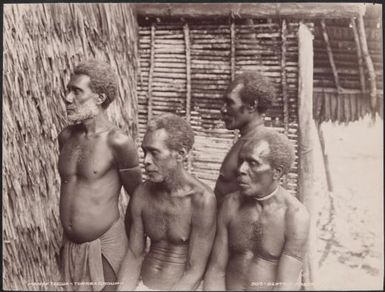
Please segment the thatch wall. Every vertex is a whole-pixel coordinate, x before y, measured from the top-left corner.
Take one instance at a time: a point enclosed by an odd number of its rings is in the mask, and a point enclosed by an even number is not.
[[[64,89],[74,66],[82,60],[93,57],[107,61],[119,74],[119,97],[108,109],[110,119],[126,132],[136,135],[136,21],[129,4],[42,4],[20,5],[14,4],[4,6],[3,121],[3,248],[3,284],[5,289],[24,289],[33,290],[52,289],[56,287],[31,285],[34,282],[58,281],[57,255],[62,233],[58,210],[59,186],[60,182],[56,168],[58,156],[57,135],[65,125],[65,112],[62,100]]]

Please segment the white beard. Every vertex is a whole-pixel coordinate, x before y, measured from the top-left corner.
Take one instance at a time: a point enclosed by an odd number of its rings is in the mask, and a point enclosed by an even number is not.
[[[92,102],[88,102],[78,107],[75,112],[71,113],[72,114],[67,114],[67,118],[70,123],[75,124],[81,123],[82,121],[95,117],[99,112],[99,108]]]

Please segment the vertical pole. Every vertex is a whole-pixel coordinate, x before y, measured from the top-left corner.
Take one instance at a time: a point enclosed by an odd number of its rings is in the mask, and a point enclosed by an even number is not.
[[[234,20],[235,19],[231,18],[230,31],[231,52],[230,60],[231,80],[232,81],[234,80],[235,76],[235,25]],[[237,128],[234,132],[233,143],[235,144],[239,137],[239,131]]]
[[[300,163],[299,186],[299,199],[306,207],[311,217],[309,237],[307,245],[307,253],[304,261],[303,276],[303,282],[315,285],[316,265],[316,213],[314,209],[314,195],[315,191],[314,186],[314,146],[317,141],[317,132],[315,122],[313,119],[313,62],[313,35],[306,25],[300,22],[298,34],[298,51],[299,58],[298,62],[299,70],[298,102],[299,130],[299,157]],[[315,286],[305,286],[306,289]]]
[[[284,19],[282,20],[281,31],[281,82],[282,90],[283,106],[283,110],[284,118],[283,116],[284,128],[284,133],[287,137],[288,135],[289,114],[288,103],[288,95],[287,84],[286,63],[287,41],[287,27],[286,20]],[[286,189],[288,184],[287,176],[286,174],[283,178],[283,185]]]
[[[189,124],[191,120],[191,61],[190,34],[190,30],[187,22],[184,26],[185,49],[186,57],[186,119]],[[192,167],[192,159],[191,152],[189,156],[188,154],[187,163],[187,167],[189,172],[191,171]]]
[[[148,101],[148,120],[149,122],[152,118],[152,84],[153,74],[155,63],[155,27],[154,23],[152,23],[151,28],[151,38],[150,43],[151,41],[150,48],[150,66],[149,70],[148,87],[148,91],[147,95]]]
[[[363,16],[359,15],[357,20],[358,24],[357,24],[360,43],[361,45],[362,53],[366,66],[368,70],[369,77],[370,91],[370,108],[372,112],[372,118],[374,118],[377,110],[377,95],[376,80],[375,69],[371,58],[369,53],[364,24]]]

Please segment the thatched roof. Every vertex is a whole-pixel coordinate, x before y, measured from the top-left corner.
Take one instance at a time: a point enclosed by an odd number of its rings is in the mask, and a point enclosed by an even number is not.
[[[57,257],[61,240],[61,225],[59,221],[59,178],[57,170],[58,149],[57,142],[57,135],[65,125],[65,114],[64,105],[61,99],[71,71],[78,62],[92,56],[109,62],[119,74],[119,95],[109,110],[109,117],[126,132],[135,130],[136,120],[136,35],[135,31],[136,21],[128,4],[97,4],[93,5],[77,4],[35,4],[23,5],[13,4],[4,6],[4,47],[3,64],[4,68],[3,107],[3,241],[3,287],[8,290],[33,290],[54,289],[58,287],[35,285],[30,283],[58,281]]]

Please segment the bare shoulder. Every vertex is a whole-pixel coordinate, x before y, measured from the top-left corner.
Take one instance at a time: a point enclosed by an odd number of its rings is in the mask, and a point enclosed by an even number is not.
[[[298,199],[291,195],[286,191],[285,191],[287,206],[286,216],[286,220],[289,230],[295,231],[307,229],[309,226],[310,221],[310,217],[309,213],[306,208]]]
[[[207,207],[214,208],[216,205],[216,198],[213,191],[210,187],[194,177],[193,176],[190,182],[192,185],[193,192],[192,195],[192,201],[194,205],[198,208]]]
[[[60,148],[67,142],[76,130],[76,125],[71,125],[66,127],[59,133],[58,137],[58,141]]]
[[[108,136],[108,143],[113,147],[117,147],[117,148],[129,146],[134,145],[134,142],[131,136],[125,133],[120,129],[114,126],[113,126],[111,130],[109,131]]]

